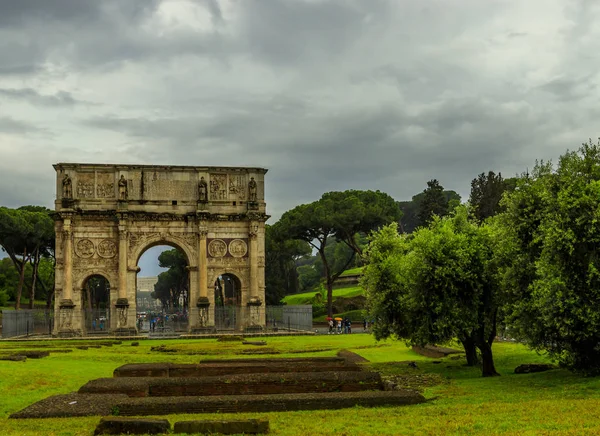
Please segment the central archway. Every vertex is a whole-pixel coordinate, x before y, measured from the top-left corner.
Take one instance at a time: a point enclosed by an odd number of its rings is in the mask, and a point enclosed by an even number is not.
[[[137,259],[136,290],[136,322],[138,332],[147,333],[151,335],[161,333],[184,332],[188,331],[190,288],[189,258],[179,244],[157,240],[149,243],[140,253]]]

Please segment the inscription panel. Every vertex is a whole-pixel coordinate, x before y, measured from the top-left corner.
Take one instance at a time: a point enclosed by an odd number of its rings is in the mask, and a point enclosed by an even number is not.
[[[175,178],[173,174],[160,171],[144,172],[144,198],[148,200],[176,200],[195,201],[197,194],[197,184],[195,180],[190,180],[188,173],[183,177]]]

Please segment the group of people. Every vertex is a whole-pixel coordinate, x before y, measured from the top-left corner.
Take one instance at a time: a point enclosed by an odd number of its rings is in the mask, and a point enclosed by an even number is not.
[[[332,319],[329,320],[329,329],[328,334],[350,334],[352,331],[352,324],[348,317],[344,319],[340,319],[336,320]]]
[[[328,319],[328,325],[329,327],[328,334],[348,334],[352,333],[352,324],[349,318],[347,317],[343,319]],[[370,326],[370,325],[374,324],[374,321],[369,322],[366,318],[363,321],[363,331],[367,332]]]

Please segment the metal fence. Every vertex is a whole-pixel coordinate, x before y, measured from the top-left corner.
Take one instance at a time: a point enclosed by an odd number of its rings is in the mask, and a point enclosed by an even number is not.
[[[294,331],[312,331],[313,326],[312,305],[296,305],[292,306],[266,306],[266,327],[268,331],[277,331],[281,330]]]
[[[298,306],[252,306],[244,307],[228,306],[212,308],[212,315],[215,327],[218,333],[243,332],[312,331],[312,305],[300,305]],[[15,310],[2,311],[1,321],[2,325],[1,333],[3,338],[41,336],[46,337],[53,335],[55,310],[41,309]],[[136,316],[136,327],[139,334],[152,336],[162,334],[172,334],[176,335],[187,333],[189,329],[189,321],[187,312],[163,313],[159,312],[155,313],[148,312]],[[116,326],[109,309],[95,309],[91,311],[76,311],[73,315],[73,324],[82,326],[86,336],[95,336],[110,335]]]
[[[53,310],[39,309],[25,309],[16,311],[12,310],[2,311],[2,338],[8,338],[18,336],[51,335],[54,327],[54,314]]]

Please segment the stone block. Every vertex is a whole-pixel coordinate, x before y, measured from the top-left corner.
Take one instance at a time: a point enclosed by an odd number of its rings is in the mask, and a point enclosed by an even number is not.
[[[210,421],[196,420],[198,421],[182,421],[174,423],[174,433],[201,434],[212,434],[216,433],[221,434],[264,434],[269,432],[269,421],[262,419],[247,419],[243,420],[232,420]]]
[[[164,419],[144,419],[134,418],[112,417],[107,417],[101,419],[95,430],[94,435],[100,435],[107,434],[111,435],[130,434],[162,434],[170,431],[170,424],[168,420]]]
[[[23,355],[9,355],[7,356],[0,356],[0,360],[7,361],[26,361],[27,357]]]

